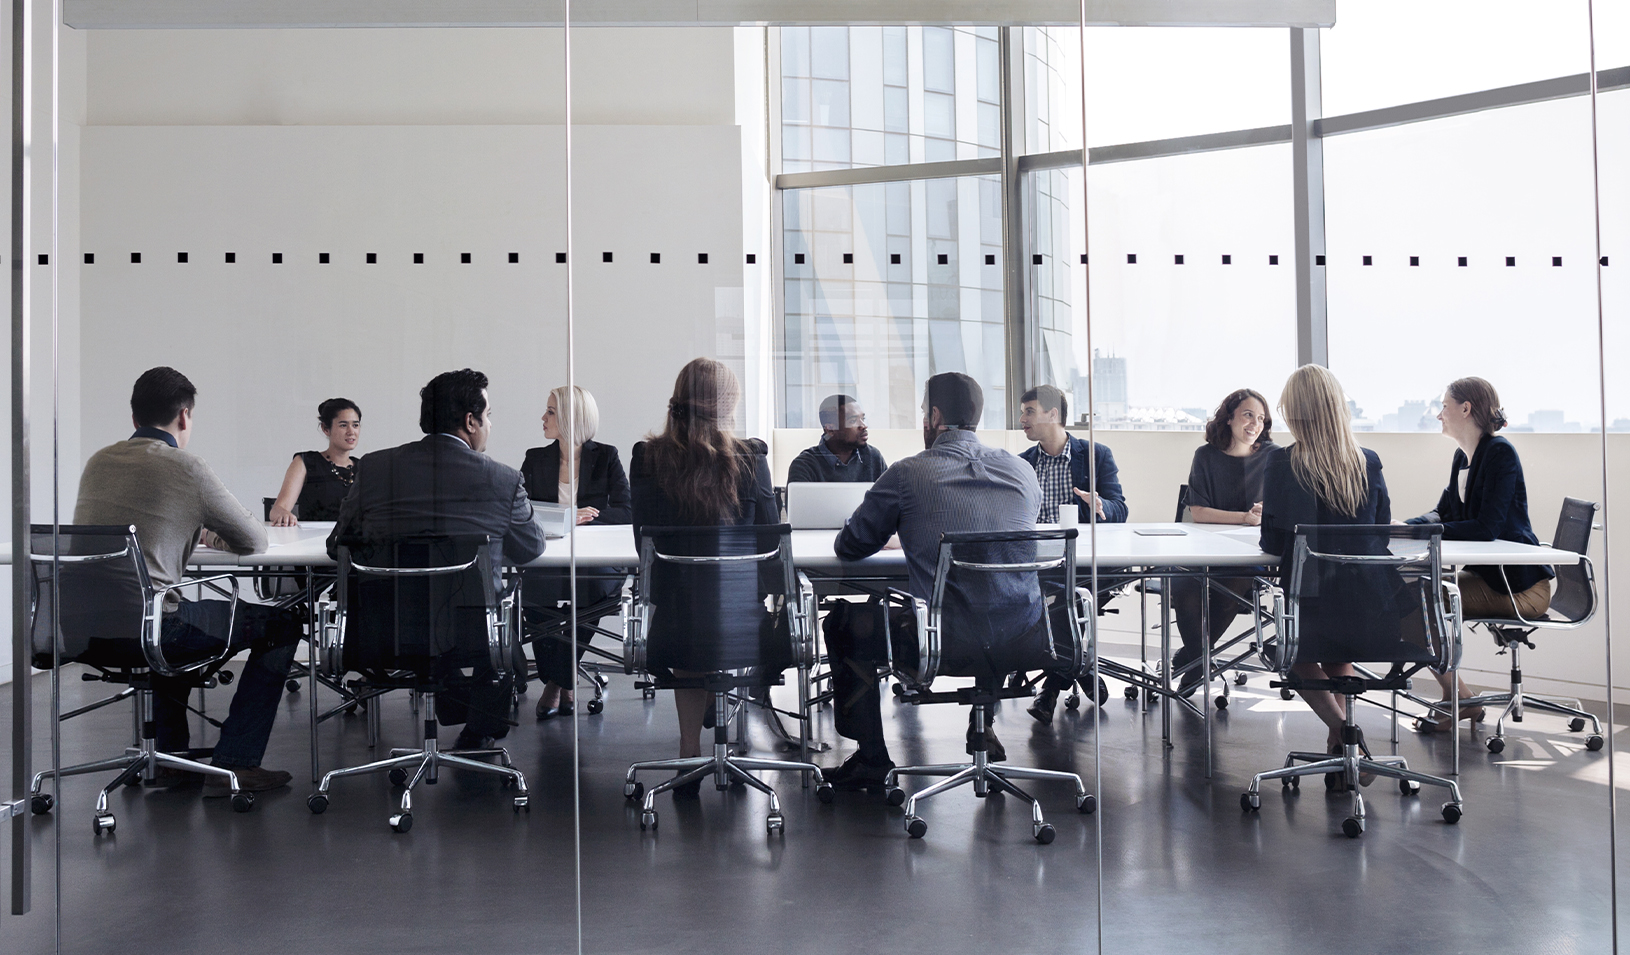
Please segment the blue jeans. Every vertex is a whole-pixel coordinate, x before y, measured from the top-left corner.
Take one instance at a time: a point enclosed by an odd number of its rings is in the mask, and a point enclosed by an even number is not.
[[[301,613],[238,601],[229,644],[233,651],[250,650],[214,751],[214,764],[238,768],[260,766],[298,642],[302,638]],[[218,653],[225,641],[231,605],[225,600],[183,601],[177,610],[164,613],[160,643],[170,664],[184,663]],[[156,745],[160,750],[176,752],[190,748],[186,701],[196,682],[187,677],[152,677]]]

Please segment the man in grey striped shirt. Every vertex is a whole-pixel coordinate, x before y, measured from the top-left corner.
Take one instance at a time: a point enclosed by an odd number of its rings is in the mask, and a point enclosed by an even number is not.
[[[908,565],[908,591],[926,601],[931,595],[941,535],[946,532],[1033,530],[1041,497],[1034,469],[1009,452],[984,445],[974,435],[984,407],[981,387],[969,375],[947,372],[928,379],[924,401],[924,453],[895,462],[876,482],[835,540],[835,552],[840,559],[856,562],[877,552],[897,533]],[[963,627],[974,627],[990,661],[969,660],[973,670],[1003,670],[1006,644],[1045,634],[1040,586],[1009,574],[986,575],[947,601],[948,616],[960,609]],[[860,744],[857,753],[826,777],[838,788],[857,789],[881,785],[884,774],[893,766],[884,740],[877,682],[862,676],[867,667],[852,667],[843,649],[829,645],[839,732]],[[1003,560],[1033,560],[1034,544],[1010,545],[1017,552],[991,556]],[[1006,757],[993,734],[987,734],[991,760]],[[881,647],[863,654],[868,661],[882,658]]]

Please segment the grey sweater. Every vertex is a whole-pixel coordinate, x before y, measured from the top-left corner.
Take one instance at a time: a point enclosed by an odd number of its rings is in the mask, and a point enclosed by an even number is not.
[[[160,584],[178,583],[203,528],[212,531],[237,555],[263,552],[268,545],[265,527],[231,494],[202,458],[152,438],[134,438],[102,448],[89,459],[81,477],[74,519],[76,524],[135,525],[153,582]]]

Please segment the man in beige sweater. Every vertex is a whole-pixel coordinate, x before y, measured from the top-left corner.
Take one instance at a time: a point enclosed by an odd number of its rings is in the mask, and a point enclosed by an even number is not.
[[[83,470],[74,520],[78,524],[135,525],[154,583],[178,583],[200,537],[210,546],[245,555],[264,551],[268,540],[262,523],[237,501],[203,460],[185,450],[192,434],[196,389],[182,373],[163,366],[145,371],[135,382],[131,400],[134,435],[94,453]],[[238,601],[234,619],[229,601],[182,599],[174,592],[167,599],[160,638],[169,660],[180,663],[215,653],[228,641],[233,650],[251,649],[213,755],[213,764],[233,769],[242,790],[261,791],[287,786],[291,774],[260,767],[301,629],[296,613]],[[186,703],[191,686],[185,679],[152,677],[157,748],[175,753],[189,748],[189,732]],[[225,776],[205,779],[205,797],[226,796],[229,791]],[[195,774],[160,769],[159,785],[189,782]]]

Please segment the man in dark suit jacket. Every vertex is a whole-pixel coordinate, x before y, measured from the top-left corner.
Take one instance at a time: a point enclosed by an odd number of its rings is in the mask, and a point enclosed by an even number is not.
[[[358,472],[326,547],[336,559],[340,541],[379,541],[413,535],[488,535],[492,541],[495,576],[504,561],[522,564],[542,554],[545,546],[541,528],[534,522],[521,473],[485,455],[492,419],[485,375],[469,368],[440,374],[421,390],[420,428],[428,436],[419,441],[374,453],[358,461]],[[474,667],[468,718],[454,748],[480,748],[507,734],[511,681],[495,681],[483,653],[469,658]],[[454,665],[456,653],[441,658]]]

